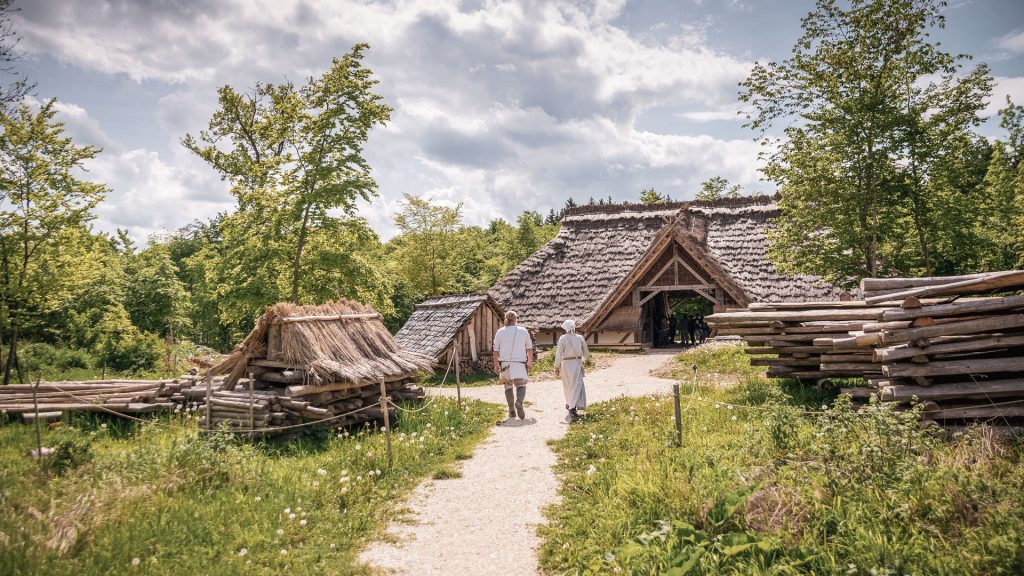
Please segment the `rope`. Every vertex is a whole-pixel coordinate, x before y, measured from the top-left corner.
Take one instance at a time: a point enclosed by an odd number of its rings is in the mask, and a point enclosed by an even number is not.
[[[398,410],[409,413],[416,413],[424,411],[428,407],[435,402],[439,395],[431,395],[431,399],[418,409],[411,409],[402,407],[392,401],[390,397],[388,397],[388,403],[395,407]],[[451,349],[452,353],[450,356],[451,357],[445,373],[438,387],[443,387],[450,371],[454,363],[455,357],[454,350],[457,343],[452,345]]]
[[[378,408],[378,405],[371,404],[354,410],[322,419],[292,425],[247,429],[232,428],[228,431],[235,433],[257,433],[287,430],[322,424],[337,420],[370,409]],[[81,402],[93,405],[104,412],[130,420],[166,428],[174,428],[175,426],[148,419],[144,419],[110,409],[102,405],[77,396],[54,385],[56,389]],[[217,433],[221,430],[215,430],[199,429],[200,433]]]

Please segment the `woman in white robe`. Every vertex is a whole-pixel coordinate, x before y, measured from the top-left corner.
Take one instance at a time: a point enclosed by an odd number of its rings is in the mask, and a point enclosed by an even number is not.
[[[589,352],[584,338],[575,332],[575,321],[567,320],[561,324],[566,333],[560,337],[556,347],[554,362],[556,374],[561,376],[566,403],[566,407],[569,412],[569,419],[574,420],[578,418],[578,411],[586,409],[586,396],[584,384],[584,364]]]

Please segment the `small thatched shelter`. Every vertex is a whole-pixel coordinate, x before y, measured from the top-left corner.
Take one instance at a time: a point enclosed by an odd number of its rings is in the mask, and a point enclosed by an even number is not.
[[[417,305],[413,313],[395,337],[402,349],[434,358],[437,362],[447,365],[457,345],[459,351],[460,364],[475,370],[489,369],[494,334],[503,323],[503,309],[488,295],[471,295],[435,296]]]
[[[656,320],[664,314],[671,298],[704,298],[718,311],[759,301],[782,301],[837,300],[843,291],[813,277],[781,274],[767,258],[767,233],[771,219],[780,213],[774,198],[765,196],[699,202],[641,205],[636,204],[581,206],[567,211],[557,236],[500,280],[488,293],[503,307],[518,312],[520,323],[536,331],[537,345],[554,345],[564,319],[573,319],[592,345],[635,347],[651,342]]]
[[[433,359],[418,353],[402,350],[382,322],[381,316],[372,307],[351,301],[342,300],[318,306],[306,306],[284,303],[274,305],[258,320],[253,330],[227,358],[209,370],[210,375],[228,374],[226,388],[230,389],[241,378],[253,371],[258,378],[273,378],[272,382],[320,385],[331,383],[376,384],[382,380],[395,381],[432,368]]]

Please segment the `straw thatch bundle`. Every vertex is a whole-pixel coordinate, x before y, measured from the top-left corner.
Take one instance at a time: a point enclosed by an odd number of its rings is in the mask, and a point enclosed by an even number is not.
[[[432,369],[433,359],[419,354],[401,350],[382,322],[381,317],[372,307],[347,300],[317,306],[306,306],[284,303],[274,305],[258,320],[253,330],[226,359],[209,370],[208,376],[227,374],[226,388],[230,389],[241,378],[245,376],[251,361],[268,357],[268,343],[274,347],[273,361],[305,372],[308,384],[319,384],[333,382],[370,383]],[[271,341],[271,332],[279,330],[279,340]]]

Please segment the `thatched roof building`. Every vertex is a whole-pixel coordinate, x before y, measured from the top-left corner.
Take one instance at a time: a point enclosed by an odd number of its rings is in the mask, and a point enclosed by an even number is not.
[[[348,300],[317,306],[308,306],[280,303],[269,308],[243,342],[223,361],[210,369],[209,375],[228,374],[227,387],[232,387],[236,381],[254,369],[287,369],[301,371],[303,382],[310,384],[343,383],[376,383],[382,380],[393,380],[432,369],[433,359],[418,353],[402,350],[382,322],[381,316],[372,307]]]
[[[401,347],[405,350],[419,353],[434,358],[439,362],[447,363],[453,353],[453,345],[458,346],[460,359],[477,363],[481,357],[488,358],[492,351],[492,336],[502,324],[503,311],[498,303],[486,294],[435,296],[417,305],[413,313],[395,337]]]
[[[582,206],[567,211],[557,236],[500,280],[488,293],[505,308],[518,312],[520,323],[538,331],[538,344],[552,344],[563,319],[574,319],[593,344],[635,346],[651,340],[655,318],[664,314],[668,296],[705,298],[718,310],[759,301],[837,300],[843,291],[810,276],[782,275],[767,258],[767,230],[778,209],[773,198],[763,196],[712,201],[647,205],[634,204]]]

